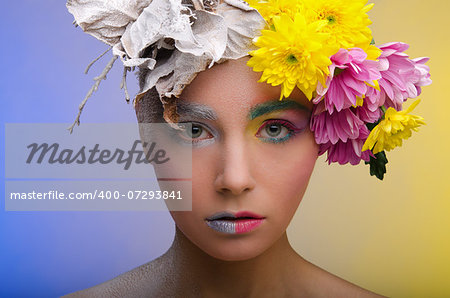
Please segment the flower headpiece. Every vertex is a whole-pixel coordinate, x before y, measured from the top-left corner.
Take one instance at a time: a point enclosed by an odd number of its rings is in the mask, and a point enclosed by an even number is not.
[[[123,85],[128,100],[125,81],[127,72],[137,67],[148,69],[144,86],[135,99],[135,104],[148,90],[155,87],[165,108],[164,119],[171,124],[174,114],[173,109],[165,109],[199,73],[217,63],[250,55],[248,64],[255,72],[262,72],[260,81],[276,86],[281,85],[280,101],[289,96],[296,86],[314,103],[310,126],[320,147],[320,154],[327,152],[328,162],[359,164],[363,160],[370,165],[370,173],[382,180],[386,169],[387,158],[385,152],[397,147],[424,123],[423,118],[409,114],[420,101],[415,101],[408,109],[402,110],[403,103],[409,98],[416,98],[421,92],[421,87],[431,84],[427,58],[410,59],[404,52],[409,45],[398,42],[375,46],[369,26],[371,22],[367,14],[374,4],[366,5],[366,0],[227,0],[114,0],[95,0],[91,1],[69,0],[66,5],[75,18],[75,23],[88,33],[111,46],[113,57],[80,106],[80,111],[73,126],[79,123],[79,116],[88,98],[104,78],[118,56],[124,65]]]

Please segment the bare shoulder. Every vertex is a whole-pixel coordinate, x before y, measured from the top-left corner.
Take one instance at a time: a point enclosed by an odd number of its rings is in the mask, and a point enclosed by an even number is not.
[[[79,297],[130,297],[144,297],[149,295],[156,296],[163,291],[162,286],[164,286],[163,280],[165,273],[163,269],[164,268],[165,260],[164,255],[154,260],[131,270],[103,283],[87,289],[68,294],[62,297],[72,298]]]
[[[343,279],[305,260],[307,265],[304,267],[307,272],[303,272],[309,276],[309,277],[306,281],[305,289],[307,289],[307,297],[342,297],[349,298],[356,297],[360,298],[365,297],[369,298],[382,297],[386,297],[365,289]]]

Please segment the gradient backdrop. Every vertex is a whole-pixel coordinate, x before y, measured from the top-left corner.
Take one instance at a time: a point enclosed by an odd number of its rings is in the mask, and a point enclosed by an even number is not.
[[[308,191],[288,231],[291,241],[298,252],[311,262],[341,277],[378,293],[394,297],[450,297],[450,183],[448,150],[450,146],[449,117],[450,104],[446,89],[450,84],[449,70],[450,37],[448,31],[448,14],[450,3],[446,0],[394,0],[378,0],[370,15],[374,23],[372,27],[377,44],[393,41],[407,42],[412,46],[408,52],[411,57],[429,56],[433,85],[425,88],[416,112],[426,119],[427,124],[401,148],[389,153],[388,173],[383,182],[369,176],[367,166],[328,166],[323,157],[319,160]],[[1,171],[0,230],[0,297],[53,297],[98,284],[159,256],[170,246],[174,231],[174,225],[168,212],[4,212],[4,171]],[[0,167],[4,169],[4,122],[73,122],[78,105],[92,84],[92,78],[99,73],[110,54],[92,68],[89,75],[83,75],[84,68],[95,57],[106,49],[105,45],[75,28],[62,0],[31,1],[25,0],[18,2],[4,2],[0,14],[0,26],[3,30],[0,51],[1,63],[0,86],[2,126],[0,132],[2,158]],[[126,104],[119,86],[122,69],[118,63],[88,103],[82,117],[82,122],[135,122],[133,106]],[[130,92],[136,92],[136,80],[129,75]]]

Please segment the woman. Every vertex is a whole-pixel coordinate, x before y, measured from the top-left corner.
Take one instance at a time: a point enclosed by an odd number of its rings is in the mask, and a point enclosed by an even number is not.
[[[176,225],[176,232],[173,244],[165,254],[154,260],[101,285],[73,294],[74,296],[95,297],[323,297],[374,297],[378,296],[341,279],[308,262],[295,252],[287,240],[286,230],[304,194],[319,152],[309,125],[312,105],[298,89],[285,103],[278,100],[280,88],[257,82],[259,75],[246,66],[247,57],[217,65],[199,74],[182,93],[183,104],[196,104],[191,107],[207,109],[217,116],[217,121],[190,115],[180,115],[181,121],[192,122],[193,160],[192,211],[171,211]],[[248,229],[238,228],[245,219],[225,221],[235,225],[234,230],[228,226],[223,226],[219,220],[206,219],[222,212],[229,212],[240,217],[240,212],[252,212],[242,217],[252,216]],[[137,116],[142,121],[151,120],[151,113],[160,101],[147,95],[137,107]],[[187,139],[190,135],[183,132],[180,137]]]
[[[135,103],[139,123],[166,121],[174,126],[175,136],[181,142],[192,144],[192,211],[170,211],[176,225],[175,239],[169,250],[159,258],[95,287],[72,294],[73,296],[164,297],[373,297],[380,296],[341,279],[308,262],[295,252],[287,239],[286,230],[304,194],[318,155],[327,152],[330,161],[357,163],[363,160],[371,163],[371,171],[378,176],[383,176],[380,143],[389,151],[392,140],[375,138],[365,125],[372,122],[374,134],[390,121],[388,106],[400,110],[401,102],[394,96],[384,98],[388,88],[403,90],[397,85],[388,85],[381,72],[393,71],[381,62],[390,58],[370,45],[368,30],[362,30],[354,40],[336,39],[330,41],[330,34],[321,29],[337,20],[325,15],[328,24],[322,20],[309,22],[298,11],[305,11],[309,1],[281,1],[272,7],[280,10],[276,13],[267,13],[270,2],[254,2],[257,11],[241,1],[190,1],[191,7],[176,1],[164,3],[147,1],[139,17],[122,34],[120,40],[109,41],[127,67],[138,66],[144,69],[140,74],[141,91]],[[267,52],[265,42],[277,34],[287,39],[289,34],[299,37],[309,33],[311,40],[283,56],[282,66],[270,68],[278,62],[266,61],[278,56],[275,45]],[[161,29],[164,33],[154,39],[138,34],[157,18],[168,26]],[[330,96],[340,80],[345,80],[354,92],[344,99]],[[259,49],[250,50],[252,37],[241,32],[248,29],[253,35],[268,24],[255,44]],[[417,90],[426,83],[427,75],[423,73],[409,82]],[[184,18],[186,6],[196,16],[192,27],[187,26]],[[414,130],[420,124],[420,117],[410,116],[408,125]],[[192,123],[190,131],[176,130],[174,123]],[[418,71],[425,69],[421,60],[407,65]],[[366,43],[360,48],[344,46],[362,40]],[[219,41],[224,25],[226,29],[224,48]],[[356,9],[365,14],[369,8],[359,5]],[[301,27],[306,27],[304,32],[288,33]],[[155,12],[170,12],[157,17]],[[168,29],[176,22],[177,30]],[[186,37],[191,32],[195,42]],[[362,16],[361,23],[367,25],[367,20]],[[307,48],[309,57],[302,56]],[[323,128],[326,123],[334,128]],[[392,133],[393,137],[406,138]],[[243,42],[235,46],[236,40]],[[291,13],[287,8],[297,10]]]

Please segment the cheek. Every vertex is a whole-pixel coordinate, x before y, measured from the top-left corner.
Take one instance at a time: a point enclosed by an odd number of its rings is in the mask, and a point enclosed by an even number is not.
[[[208,206],[213,200],[213,195],[215,194],[214,183],[216,176],[215,170],[220,157],[218,155],[217,151],[207,148],[203,149],[199,149],[193,152],[192,159],[192,182],[193,210],[201,210],[202,207]]]
[[[265,148],[264,152],[260,152],[262,156],[272,156],[263,163],[258,172],[260,183],[263,183],[264,191],[268,193],[269,197],[276,198],[277,210],[285,214],[279,215],[283,218],[288,217],[293,215],[306,190],[318,156],[318,146],[315,142],[313,134],[309,131],[305,131],[305,133],[297,137],[284,145],[276,145],[269,149]]]
[[[319,147],[315,142],[313,133],[309,130],[306,131],[294,137],[294,138],[283,144],[266,146],[262,146],[258,153],[260,161],[263,161],[263,168],[268,171],[273,179],[284,181],[289,183],[298,184],[296,185],[307,183],[312,172],[316,161],[318,157]]]
[[[214,180],[215,176],[213,163],[217,160],[213,150],[210,150],[206,149],[198,149],[192,152],[192,211],[184,212],[173,212],[172,216],[179,227],[185,234],[185,235],[198,234],[199,226],[205,227],[203,220],[206,215],[210,214],[211,210],[217,209],[217,201],[215,201],[215,197]]]

